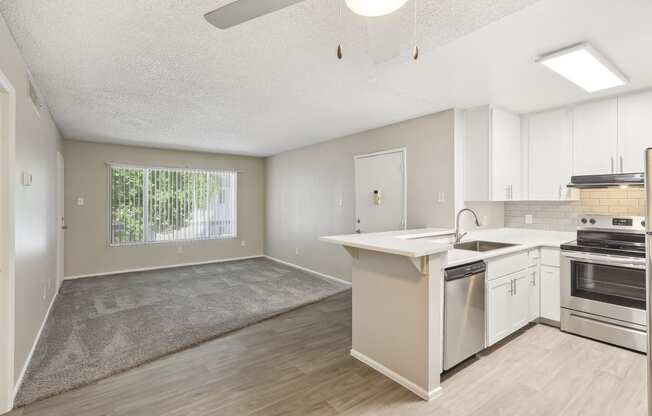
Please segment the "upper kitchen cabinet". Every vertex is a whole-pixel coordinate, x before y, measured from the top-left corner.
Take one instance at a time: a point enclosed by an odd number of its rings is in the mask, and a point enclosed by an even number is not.
[[[568,109],[552,111],[534,114],[528,117],[527,140],[529,144],[528,158],[529,200],[566,200],[577,199],[577,193],[567,188],[572,173],[571,142],[571,126]]]
[[[465,110],[464,168],[464,193],[466,201],[502,201],[517,200],[521,198],[521,130],[520,117],[516,115],[500,109],[489,106]]]
[[[617,152],[618,134],[618,104],[616,99],[609,99],[576,106],[571,109],[572,117],[573,175],[587,175],[611,173],[616,173],[618,168]]]
[[[641,172],[645,171],[644,162],[644,150],[649,147],[652,147],[652,91],[620,97],[618,104],[618,128],[619,132],[618,149],[619,154],[617,162],[618,166],[618,172],[626,173]]]

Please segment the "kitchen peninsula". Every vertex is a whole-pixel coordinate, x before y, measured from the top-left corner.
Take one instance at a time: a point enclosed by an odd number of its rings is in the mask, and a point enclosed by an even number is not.
[[[453,230],[433,229],[322,237],[320,240],[344,246],[353,258],[352,283],[352,356],[384,374],[426,400],[434,398],[440,391],[440,374],[442,370],[442,340],[443,268],[447,253],[452,247]]]
[[[467,250],[455,248],[453,229],[424,229],[321,237],[321,241],[342,245],[352,257],[352,342],[351,355],[407,388],[425,400],[431,400],[441,392],[440,377],[443,367],[444,274],[446,268],[483,261],[487,263],[487,279],[493,284],[512,279],[519,288],[518,296],[525,296],[524,302],[512,302],[524,307],[516,310],[495,310],[506,306],[511,302],[493,297],[492,286],[487,286],[487,330],[485,347],[495,343],[532,321],[542,319],[553,323],[559,320],[558,277],[559,245],[574,238],[574,233],[504,228],[474,231],[465,237],[465,242],[482,240],[505,244],[501,247],[484,251]],[[557,273],[557,282],[551,286],[553,295],[557,294],[550,307],[539,306],[539,301],[548,302],[548,295],[544,293],[538,271],[539,257],[543,267]]]

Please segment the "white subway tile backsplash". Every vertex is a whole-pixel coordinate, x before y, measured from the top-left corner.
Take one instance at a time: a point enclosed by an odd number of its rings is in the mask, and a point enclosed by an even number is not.
[[[540,229],[563,231],[575,231],[578,217],[585,214],[620,215],[636,215],[643,216],[646,204],[644,191],[640,189],[629,190],[617,189],[602,189],[598,190],[581,190],[580,201],[505,202],[505,227]],[[525,224],[525,215],[533,215],[533,224]]]

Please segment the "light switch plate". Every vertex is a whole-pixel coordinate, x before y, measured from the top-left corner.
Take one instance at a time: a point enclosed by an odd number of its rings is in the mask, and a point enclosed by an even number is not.
[[[525,217],[525,224],[529,224],[527,225],[533,224],[533,215],[529,214],[526,214]]]
[[[84,206],[85,202],[85,199],[83,197],[79,197],[78,199],[77,197],[77,205],[80,206]]]

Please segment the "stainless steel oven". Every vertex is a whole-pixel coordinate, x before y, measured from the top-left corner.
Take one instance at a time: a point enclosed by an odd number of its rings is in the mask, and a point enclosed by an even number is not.
[[[639,351],[646,351],[646,262],[644,248],[645,239],[642,230],[642,220],[638,217],[617,218],[609,217],[600,217],[591,219],[594,225],[581,227],[578,231],[578,241],[562,245],[561,280],[561,326],[562,330],[593,338]]]

